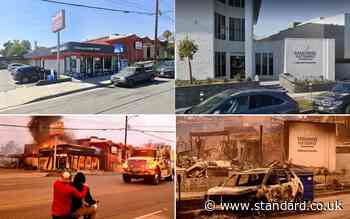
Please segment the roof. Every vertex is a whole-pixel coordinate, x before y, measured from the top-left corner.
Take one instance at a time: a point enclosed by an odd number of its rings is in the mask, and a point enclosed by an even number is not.
[[[29,59],[34,57],[38,57],[47,56],[51,55],[51,49],[54,47],[50,48],[42,47],[43,48],[39,48],[24,55],[24,58]]]

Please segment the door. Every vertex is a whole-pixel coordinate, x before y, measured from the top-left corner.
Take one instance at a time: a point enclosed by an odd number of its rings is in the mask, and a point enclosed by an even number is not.
[[[244,77],[245,73],[245,60],[244,56],[230,56],[230,77],[231,79]]]

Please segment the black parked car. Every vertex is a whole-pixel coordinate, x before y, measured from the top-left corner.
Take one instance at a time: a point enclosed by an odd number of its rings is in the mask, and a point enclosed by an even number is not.
[[[342,83],[337,83],[330,92],[327,92],[326,94],[314,98],[314,109],[316,112],[325,113],[329,113],[350,114],[350,83],[344,83],[346,82]]]
[[[138,83],[148,81],[153,81],[155,77],[155,73],[152,66],[136,65],[134,66],[126,67],[118,73],[114,75],[111,76],[111,82],[115,85],[126,85],[130,87],[134,86]]]
[[[284,92],[276,90],[268,89],[248,89],[246,90],[227,90],[211,97],[199,104],[190,108],[176,110],[176,113],[181,114],[288,114],[299,113],[298,103],[295,101]]]
[[[22,67],[16,68],[16,69],[12,75],[14,80],[19,82],[23,84],[23,83],[36,82],[42,79],[45,79],[47,75],[48,75],[50,74],[50,70],[46,70],[40,67],[34,66],[24,66],[26,67]]]

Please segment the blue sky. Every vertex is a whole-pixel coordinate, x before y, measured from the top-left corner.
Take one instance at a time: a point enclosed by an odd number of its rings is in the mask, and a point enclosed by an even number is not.
[[[16,39],[23,40],[38,41],[39,46],[54,46],[57,40],[55,34],[51,32],[51,18],[59,9],[66,9],[66,29],[61,32],[61,42],[72,41],[79,41],[107,35],[111,33],[127,34],[128,33],[136,33],[143,36],[146,35],[154,37],[154,16],[127,14],[68,6],[60,5],[44,2],[40,0],[1,0],[0,7],[0,16],[1,14],[0,25],[1,29],[0,34],[0,49],[6,41]],[[155,0],[59,0],[57,1],[65,2],[120,9],[154,12],[155,4]],[[160,0],[161,11],[169,12],[160,17],[159,24],[160,34],[165,30],[174,28],[173,19],[174,19],[173,12],[168,11],[174,10],[174,0]]]
[[[279,31],[287,28],[289,23],[296,21],[305,21],[322,16],[326,17],[335,15],[347,12],[350,13],[350,0],[295,0],[291,1],[287,0],[262,0],[262,5],[261,9],[258,23],[255,29],[255,34],[258,36],[266,36]]]

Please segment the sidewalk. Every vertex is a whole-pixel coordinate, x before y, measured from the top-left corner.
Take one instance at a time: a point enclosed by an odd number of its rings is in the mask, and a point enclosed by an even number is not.
[[[0,92],[0,110],[6,108],[20,105],[36,101],[41,100],[52,98],[77,92],[93,89],[104,86],[108,86],[110,83],[110,76],[104,76],[102,77],[93,78],[81,81],[73,79],[73,81],[68,82],[64,82],[55,84],[38,86],[29,87],[25,87],[7,91]]]

